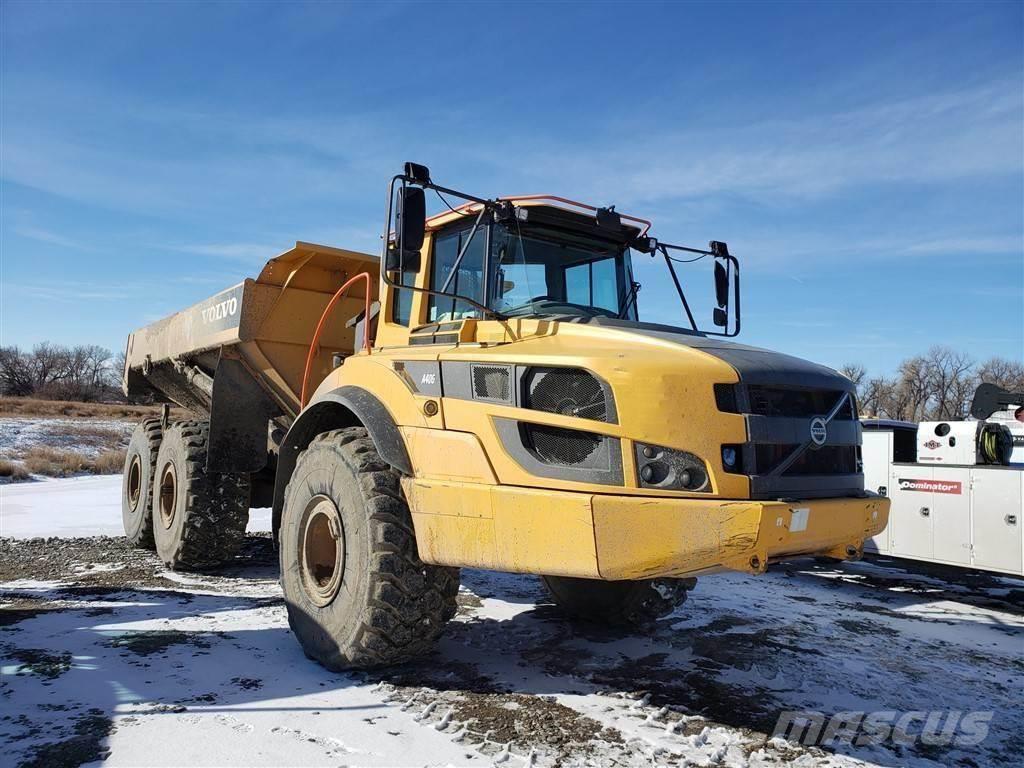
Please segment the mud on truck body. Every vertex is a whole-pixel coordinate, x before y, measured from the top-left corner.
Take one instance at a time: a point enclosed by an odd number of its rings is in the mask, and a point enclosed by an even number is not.
[[[538,575],[562,610],[583,620],[641,626],[675,609],[698,576],[725,570],[761,573],[774,561],[800,555],[858,558],[866,539],[884,528],[889,501],[865,491],[860,461],[861,434],[851,382],[831,369],[780,354],[723,340],[739,333],[739,264],[721,241],[699,250],[658,242],[645,220],[551,196],[484,199],[436,185],[424,166],[411,164],[391,182],[382,258],[302,242],[266,264],[260,275],[129,336],[124,385],[129,394],[149,392],[195,413],[189,421],[147,420],[136,429],[125,465],[123,511],[126,533],[137,546],[153,547],[170,568],[209,568],[236,555],[251,507],[270,506],[290,623],[306,653],[334,670],[398,663],[430,648],[454,612],[460,566]],[[640,322],[631,259],[634,253],[661,257],[679,297],[688,328]],[[679,256],[714,260],[713,329],[700,330],[677,272]],[[444,201],[442,213],[426,218],[427,191]]]

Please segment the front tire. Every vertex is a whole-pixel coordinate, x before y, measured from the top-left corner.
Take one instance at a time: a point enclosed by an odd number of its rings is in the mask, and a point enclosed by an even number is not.
[[[572,618],[586,622],[615,626],[645,628],[671,613],[685,602],[688,590],[694,586],[696,579],[661,579],[634,581],[613,581],[555,576],[542,576],[542,581],[558,607]]]
[[[122,485],[122,518],[126,537],[132,546],[150,550],[155,549],[152,512],[153,502],[153,480],[162,434],[161,420],[157,419],[146,419],[138,424],[133,431],[126,453]]]
[[[355,427],[319,434],[299,456],[286,491],[279,540],[282,585],[290,624],[306,655],[332,670],[377,667],[403,663],[432,649],[446,622],[456,614],[459,569],[423,564],[418,555],[410,512],[401,495],[398,472],[381,459],[365,429]]]
[[[211,473],[206,470],[208,423],[200,421],[185,421],[173,424],[164,434],[157,458],[153,484],[153,528],[157,554],[166,565],[175,570],[203,570],[213,568],[233,558],[241,548],[248,521],[250,488],[248,474]]]

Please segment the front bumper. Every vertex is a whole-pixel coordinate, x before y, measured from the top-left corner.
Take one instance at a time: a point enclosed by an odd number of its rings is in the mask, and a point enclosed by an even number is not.
[[[760,574],[771,562],[797,555],[821,555],[844,559],[860,557],[865,539],[880,532],[888,522],[889,500],[882,497],[819,499],[792,502],[650,497],[554,491],[460,482],[408,479],[402,482],[411,507],[420,556],[426,562],[506,571],[614,580],[686,576],[728,569]]]

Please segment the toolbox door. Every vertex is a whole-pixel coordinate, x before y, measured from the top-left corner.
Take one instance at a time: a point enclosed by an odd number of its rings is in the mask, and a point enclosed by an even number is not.
[[[1022,473],[999,468],[976,468],[971,471],[972,477],[972,513],[974,552],[974,566],[1019,574],[1024,573],[1022,554]]]
[[[893,465],[890,486],[891,508],[889,522],[891,555],[928,560],[933,559],[932,477],[933,467],[913,465]]]
[[[966,565],[971,565],[970,469],[966,467],[933,467],[932,509],[931,513],[933,529],[933,550],[935,559],[945,562]]]

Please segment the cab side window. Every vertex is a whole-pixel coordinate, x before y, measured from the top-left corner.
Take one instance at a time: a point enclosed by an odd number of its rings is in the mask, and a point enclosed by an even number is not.
[[[399,323],[405,325],[409,325],[411,314],[413,291],[399,289],[395,291],[395,296],[392,307],[392,322]],[[401,285],[413,285],[416,277],[416,272],[412,271],[406,271],[399,274],[395,281]]]
[[[483,303],[483,287],[484,281],[483,268],[486,233],[484,227],[479,227],[469,244],[456,275],[451,281],[446,292],[463,295]],[[452,270],[461,248],[466,245],[471,229],[465,229],[460,231],[449,233],[437,238],[434,245],[431,273],[431,289],[441,290]],[[430,295],[428,299],[428,321],[446,320],[477,316],[478,311],[471,305],[452,298]]]

